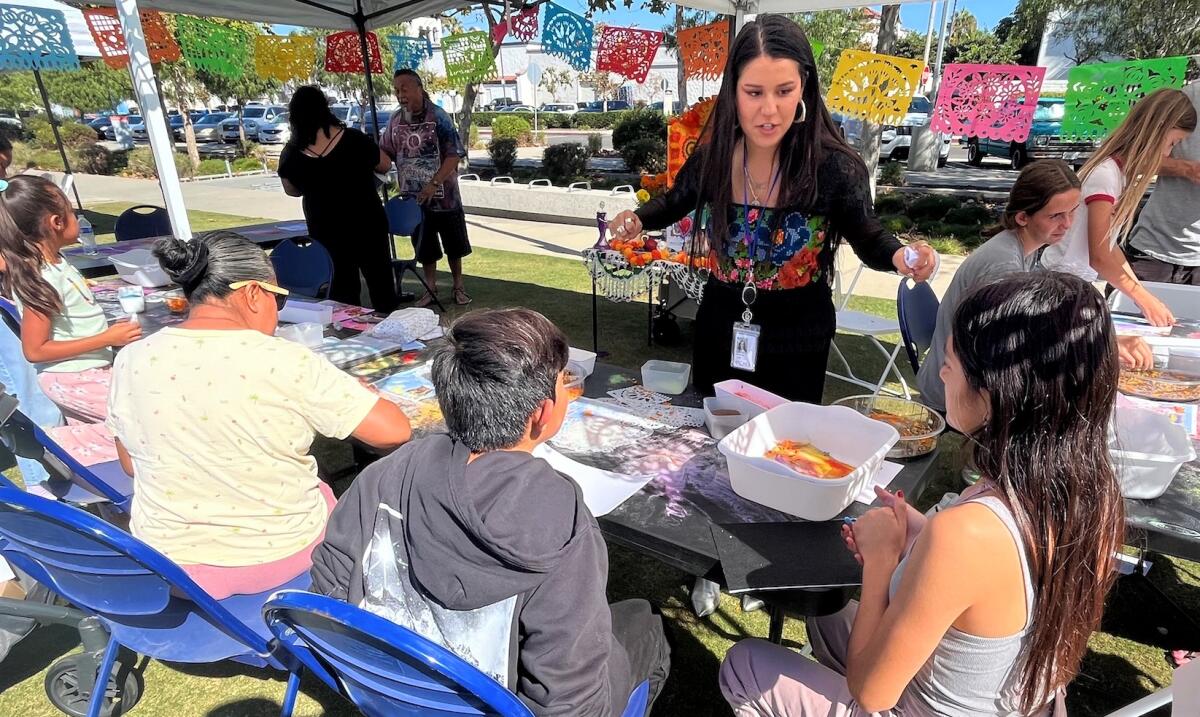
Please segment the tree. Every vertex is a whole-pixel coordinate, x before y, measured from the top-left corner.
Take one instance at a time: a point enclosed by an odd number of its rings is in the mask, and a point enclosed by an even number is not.
[[[1086,0],[1039,0],[1029,8],[1030,15],[1047,7],[1063,11],[1056,32],[1059,36],[1069,36],[1073,41],[1078,55],[1073,59],[1081,63],[1114,56],[1132,59],[1141,59],[1200,54],[1200,17],[1195,0],[1112,0],[1102,3]]]
[[[862,144],[859,149],[867,168],[872,197],[875,193],[876,181],[876,171],[879,161],[882,126],[875,122],[864,121],[861,139]],[[900,9],[900,5],[885,5],[882,9],[875,52],[882,54],[892,54],[896,43]]]
[[[59,72],[43,72],[42,75],[51,99],[55,104],[72,107],[82,112],[89,112],[104,109],[113,109],[122,99],[133,96],[133,90],[128,70],[112,69],[102,62],[91,62],[83,65],[79,71]]]
[[[0,72],[0,108],[16,110],[36,104],[39,100],[32,73],[28,72]]]
[[[559,89],[572,83],[572,77],[570,72],[564,68],[551,67],[543,69],[538,86],[545,89],[550,95],[552,99],[556,99],[556,94]]]
[[[260,77],[255,67],[253,53],[253,37],[267,28],[254,23],[216,18],[210,18],[209,21],[227,26],[241,34],[248,49],[239,77],[232,77],[189,66],[197,82],[211,95],[226,101],[233,99],[238,106],[239,132],[241,140],[245,141],[244,127],[241,122],[241,109],[248,102],[278,90],[280,85],[276,80]]]
[[[868,50],[872,49],[863,39],[872,29],[870,16],[861,8],[845,10],[831,10],[794,14],[788,16],[803,28],[810,42],[818,42],[824,45],[825,50],[817,60],[818,73],[822,87],[829,88],[841,50],[846,49]]]
[[[616,98],[617,91],[622,84],[613,80],[611,74],[606,71],[595,71],[588,73],[580,73],[579,80],[581,85],[592,88],[596,95],[596,99],[601,100],[611,100]]]

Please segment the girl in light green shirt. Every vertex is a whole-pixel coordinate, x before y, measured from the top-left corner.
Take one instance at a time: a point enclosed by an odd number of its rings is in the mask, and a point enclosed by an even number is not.
[[[23,175],[0,181],[0,255],[5,267],[2,284],[5,295],[14,300],[21,315],[21,340],[24,357],[35,365],[42,390],[69,416],[91,422],[104,420],[114,346],[123,346],[142,336],[138,323],[121,321],[110,327],[103,312],[81,274],[61,256],[62,248],[78,241],[78,221],[66,196],[47,178]]]

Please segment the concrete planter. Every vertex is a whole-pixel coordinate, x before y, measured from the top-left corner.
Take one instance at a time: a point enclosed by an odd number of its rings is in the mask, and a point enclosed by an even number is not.
[[[498,177],[492,180],[480,180],[477,175],[468,174],[458,177],[464,208],[474,214],[526,220],[594,226],[597,212],[604,210],[610,218],[622,210],[637,208],[637,202],[631,185],[613,190],[592,190],[586,181],[566,187],[551,187],[548,180],[535,180],[528,184],[517,184],[509,177]]]

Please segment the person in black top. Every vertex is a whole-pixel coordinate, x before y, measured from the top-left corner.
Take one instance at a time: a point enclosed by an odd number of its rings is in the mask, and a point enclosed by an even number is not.
[[[841,136],[823,103],[811,47],[805,34],[795,23],[782,16],[762,15],[742,28],[731,49],[720,92],[697,149],[681,169],[670,192],[633,211],[620,212],[609,225],[614,237],[628,239],[643,231],[665,228],[694,211],[692,257],[703,257],[710,274],[696,320],[693,367],[694,385],[711,396],[713,383],[736,377],[792,400],[821,402],[827,359],[836,324],[831,287],[837,246],[844,237],[867,266],[926,280],[936,266],[936,253],[924,242],[913,243],[907,264],[904,246],[882,227],[874,215],[866,166]]]
[[[398,304],[388,245],[390,238],[387,218],[375,186],[375,172],[388,171],[392,161],[362,132],[345,126],[330,111],[326,95],[314,85],[297,88],[289,105],[290,140],[281,153],[278,172],[287,195],[303,197],[303,208],[310,236],[328,251],[335,265],[330,295],[333,300],[352,305],[360,304],[360,271],[365,278],[372,308],[385,314],[393,311]]]

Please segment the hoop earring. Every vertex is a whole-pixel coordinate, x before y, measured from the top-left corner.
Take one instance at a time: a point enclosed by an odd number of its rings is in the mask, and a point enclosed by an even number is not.
[[[801,124],[806,121],[806,106],[803,100],[801,98],[799,105],[800,110],[798,119],[795,120],[794,124]]]

